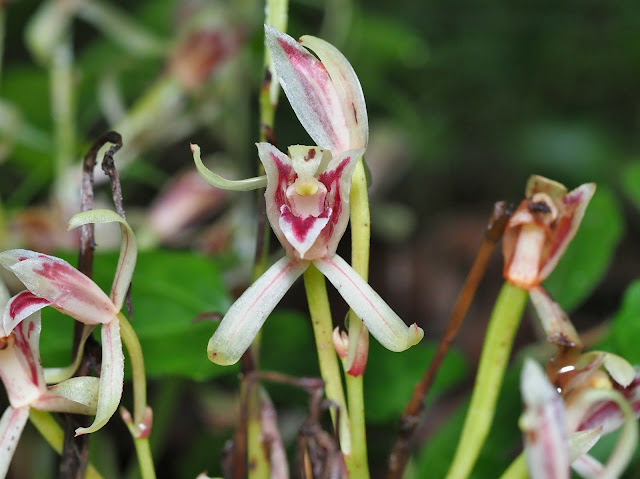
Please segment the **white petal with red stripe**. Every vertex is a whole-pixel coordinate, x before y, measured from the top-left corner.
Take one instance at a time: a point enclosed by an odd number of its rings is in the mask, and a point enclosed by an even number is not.
[[[315,260],[314,264],[329,280],[340,293],[351,308],[367,327],[373,336],[387,349],[398,352],[403,351],[416,344],[421,340],[424,334],[423,330],[415,324],[407,326],[402,320],[372,288],[338,255]]]
[[[266,319],[297,278],[305,271],[309,263],[285,257],[276,263],[251,285],[231,307],[222,320],[208,344],[208,357],[212,362],[222,365],[228,365],[236,363],[248,348]]]

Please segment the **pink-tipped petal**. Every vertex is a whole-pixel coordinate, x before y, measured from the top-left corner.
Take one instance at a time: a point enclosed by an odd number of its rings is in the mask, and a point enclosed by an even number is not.
[[[9,269],[23,282],[27,289],[37,296],[50,301],[52,306],[86,324],[95,324],[108,322],[116,315],[118,311],[109,298],[93,281],[62,259],[29,251],[30,255],[24,255],[10,265]],[[23,250],[14,250],[7,252],[0,253],[0,262],[13,258],[13,251],[25,251]]]
[[[345,370],[352,376],[359,376],[364,374],[368,358],[369,344],[369,334],[368,329],[361,325],[353,345],[349,343],[349,353],[345,365]],[[350,326],[350,334],[352,330]]]
[[[575,235],[581,222],[587,207],[596,190],[596,183],[588,183],[580,186],[562,197],[563,214],[557,219],[552,231],[551,238],[548,239],[548,249],[545,254],[546,259],[541,266],[539,277],[541,281],[547,278],[556,266],[562,255]]]
[[[580,338],[569,318],[559,304],[553,300],[547,291],[538,285],[529,290],[530,298],[540,320],[549,342],[564,347],[581,347],[582,345]]]
[[[116,317],[111,322],[107,323],[102,326],[101,336],[102,340],[102,360],[97,408],[96,415],[93,423],[89,427],[76,429],[76,435],[91,433],[96,431],[106,424],[117,409],[122,395],[124,376],[124,358],[120,334],[120,325]]]
[[[333,342],[336,352],[341,359],[345,359],[347,356],[349,348],[349,343],[348,336],[346,332],[340,330],[340,327],[337,327],[333,330],[332,337]]]
[[[343,106],[334,84],[326,69],[319,60],[302,47],[291,37],[270,26],[265,26],[266,41],[272,56],[277,77],[299,120],[314,142],[323,148],[333,151],[346,151],[350,146],[349,129]]]
[[[25,290],[10,299],[4,311],[2,324],[3,328],[2,336],[6,336],[10,334],[18,324],[31,315],[47,306],[51,304],[48,300],[37,296],[27,290]]]
[[[349,148],[366,148],[369,134],[367,113],[365,101],[361,86],[357,76],[351,65],[344,55],[335,47],[322,39],[311,36],[304,36],[299,39],[301,45],[312,50],[317,55],[329,74],[341,103],[349,131]],[[336,154],[340,151],[332,151]]]
[[[308,262],[295,260],[288,257],[284,257],[276,263],[251,285],[231,307],[221,322],[208,344],[208,357],[212,362],[222,365],[230,365],[236,363],[248,348],[267,317],[295,281],[308,267]]]
[[[0,421],[0,477],[4,478],[6,476],[9,466],[23,430],[29,415],[29,407],[14,408],[10,406],[4,412]]]
[[[521,377],[521,388],[525,409],[519,423],[524,435],[526,456],[531,479],[560,479],[570,477],[570,467],[567,427],[565,416],[564,405],[562,398],[548,380],[543,370],[535,361],[528,359],[524,365]]]
[[[398,352],[403,351],[416,344],[421,340],[424,334],[423,330],[415,324],[407,326],[402,320],[358,274],[337,254],[332,257],[322,258],[314,261],[314,265],[323,273],[340,293],[351,308],[363,322],[374,337],[387,349]]]
[[[113,211],[104,209],[97,209],[76,214],[70,219],[67,230],[70,230],[88,223],[99,224],[118,222],[121,228],[122,236],[119,260],[112,285],[110,297],[118,312],[121,310],[124,299],[129,288],[135,267],[137,256],[137,244],[134,233],[125,219]]]

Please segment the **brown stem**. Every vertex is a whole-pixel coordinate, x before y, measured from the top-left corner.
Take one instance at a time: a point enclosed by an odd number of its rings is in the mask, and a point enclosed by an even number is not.
[[[64,414],[65,420],[63,448],[59,466],[59,478],[64,479],[80,479],[84,478],[88,462],[89,444],[89,435],[82,435],[75,438],[75,430],[79,427],[87,427],[90,423],[89,417],[80,415]],[[94,169],[98,152],[106,143],[114,143],[115,138],[113,132],[109,132],[97,140],[91,147],[83,159],[81,187],[81,211],[88,211],[93,209],[94,190]],[[87,276],[91,278],[93,270],[93,261],[95,245],[93,223],[80,226],[79,237],[79,247],[78,270]],[[101,351],[100,344],[90,335],[86,343],[81,363],[74,376],[85,376],[90,375],[92,371],[100,371]],[[72,353],[72,359],[76,357],[84,324],[75,321]]]
[[[487,265],[495,246],[501,237],[513,210],[503,202],[496,203],[481,245],[451,314],[440,342],[426,372],[421,380],[416,384],[412,396],[401,417],[397,436],[390,455],[387,474],[387,479],[401,479],[407,462],[410,442],[419,423],[424,407],[424,402],[426,397],[451,344],[456,337],[479,284],[486,270]]]

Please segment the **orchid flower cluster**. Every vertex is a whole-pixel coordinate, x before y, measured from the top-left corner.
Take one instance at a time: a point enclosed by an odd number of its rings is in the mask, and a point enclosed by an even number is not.
[[[16,249],[0,253],[0,264],[15,275],[27,289],[10,298],[0,299],[5,304],[0,334],[0,377],[8,393],[10,404],[0,422],[0,478],[4,476],[31,408],[49,411],[96,415],[91,426],[78,428],[75,435],[95,432],[107,423],[119,405],[123,389],[124,363],[120,328],[121,308],[130,284],[136,261],[137,249],[133,232],[124,219],[111,210],[94,210],[78,214],[70,219],[68,230],[90,223],[119,223],[123,234],[120,255],[110,295],[106,295],[93,281],[62,259],[28,250]],[[70,367],[58,369],[43,369],[40,362],[39,341],[41,328],[40,309],[51,306],[85,325],[76,359]],[[94,327],[101,324],[102,354],[100,377],[72,377],[80,361],[84,344]],[[149,425],[138,424],[139,433]],[[46,383],[56,383],[47,388]]]
[[[317,37],[303,36],[299,42],[272,27],[265,26],[266,36],[278,79],[298,118],[317,146],[291,145],[288,156],[269,143],[257,143],[258,154],[267,176],[238,181],[226,180],[207,169],[201,161],[199,146],[191,145],[196,166],[206,180],[215,187],[232,190],[245,191],[265,186],[266,211],[273,231],[287,254],[265,272],[230,308],[207,345],[209,359],[217,364],[228,365],[237,362],[250,345],[267,317],[294,282],[312,264],[326,276],[373,335],[383,346],[393,351],[402,351],[418,343],[424,332],[415,323],[409,328],[366,282],[335,251],[349,221],[349,195],[354,168],[364,153],[368,142],[368,122],[364,98],[358,78],[346,58],[333,46]],[[318,59],[305,49],[313,49]]]
[[[569,193],[563,185],[548,179],[533,175],[526,186],[526,197],[510,219],[503,238],[504,274],[507,281],[528,291],[533,305],[549,342],[559,348],[558,357],[550,361],[547,367],[551,380],[535,361],[528,359],[522,370],[521,387],[525,410],[519,423],[524,436],[527,465],[532,479],[569,478],[571,467],[584,478],[616,478],[623,472],[631,458],[636,446],[638,433],[634,415],[640,410],[639,375],[625,359],[611,353],[596,351],[580,354],[582,342],[567,314],[540,284],[552,272],[577,230],[589,202],[595,191],[595,184],[584,184]],[[622,431],[617,447],[605,466],[587,453],[601,437],[621,427]]]

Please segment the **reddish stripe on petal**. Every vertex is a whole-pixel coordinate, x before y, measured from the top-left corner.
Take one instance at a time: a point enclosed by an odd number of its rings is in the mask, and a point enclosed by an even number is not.
[[[233,332],[230,336],[226,344],[228,344],[235,335],[236,335],[237,331],[244,322],[246,320],[247,316],[270,288],[273,284],[277,283],[282,276],[287,274],[293,267],[296,263],[292,260],[287,266],[280,271],[264,288],[261,292],[249,306],[245,309],[245,313],[241,319],[237,321],[236,326]],[[212,356],[216,356],[218,354],[213,352]]]
[[[284,163],[273,153],[270,153],[271,158],[278,171],[278,176],[277,185],[275,189],[274,201],[278,210],[284,205],[287,205],[286,194],[286,189],[297,177],[293,171],[292,166]]]
[[[327,192],[325,203],[327,207],[331,208],[332,214],[328,224],[323,231],[324,237],[328,240],[332,236],[335,225],[340,218],[342,211],[342,203],[340,187],[340,180],[345,169],[350,162],[351,157],[347,157],[334,169],[325,171],[318,176],[318,180],[326,186]]]
[[[333,119],[329,117],[326,104],[330,103],[335,95],[334,87],[330,77],[324,65],[313,56],[302,52],[296,49],[282,39],[278,39],[278,42],[287,56],[294,69],[298,71],[299,75],[298,79],[304,91],[307,98],[307,104],[316,116],[316,120],[323,127],[334,147],[338,146],[343,147],[346,151],[346,145],[339,145],[340,139],[340,135],[335,131]],[[346,123],[338,126],[346,129],[347,127]],[[319,93],[316,88],[320,90]]]
[[[353,285],[354,289],[356,289],[366,301],[370,306],[371,308],[388,328],[388,330],[392,332],[394,336],[398,337],[398,336],[386,319],[375,306],[371,301],[366,293],[362,291],[354,281],[343,271],[339,265],[334,262],[331,258],[325,258],[320,261],[325,261],[330,264],[334,267],[336,271],[339,271],[346,280]]]
[[[19,315],[19,313],[25,309],[34,305],[45,304],[49,304],[50,302],[43,298],[38,297],[29,291],[24,291],[16,296],[11,303],[9,310],[9,314],[12,319]]]
[[[33,354],[27,339],[35,327],[35,323],[30,321],[27,331],[24,331],[25,322],[22,322],[17,328],[14,334],[15,338],[15,347],[18,348],[24,360],[28,365],[31,382],[35,385],[39,384],[38,366],[40,361],[36,365],[36,359]]]
[[[316,217],[312,216],[300,217],[293,215],[289,207],[285,206],[282,210],[281,217],[291,226],[293,234],[296,240],[303,242],[317,221],[323,219],[329,218],[332,210],[326,207],[324,211],[320,216]]]

